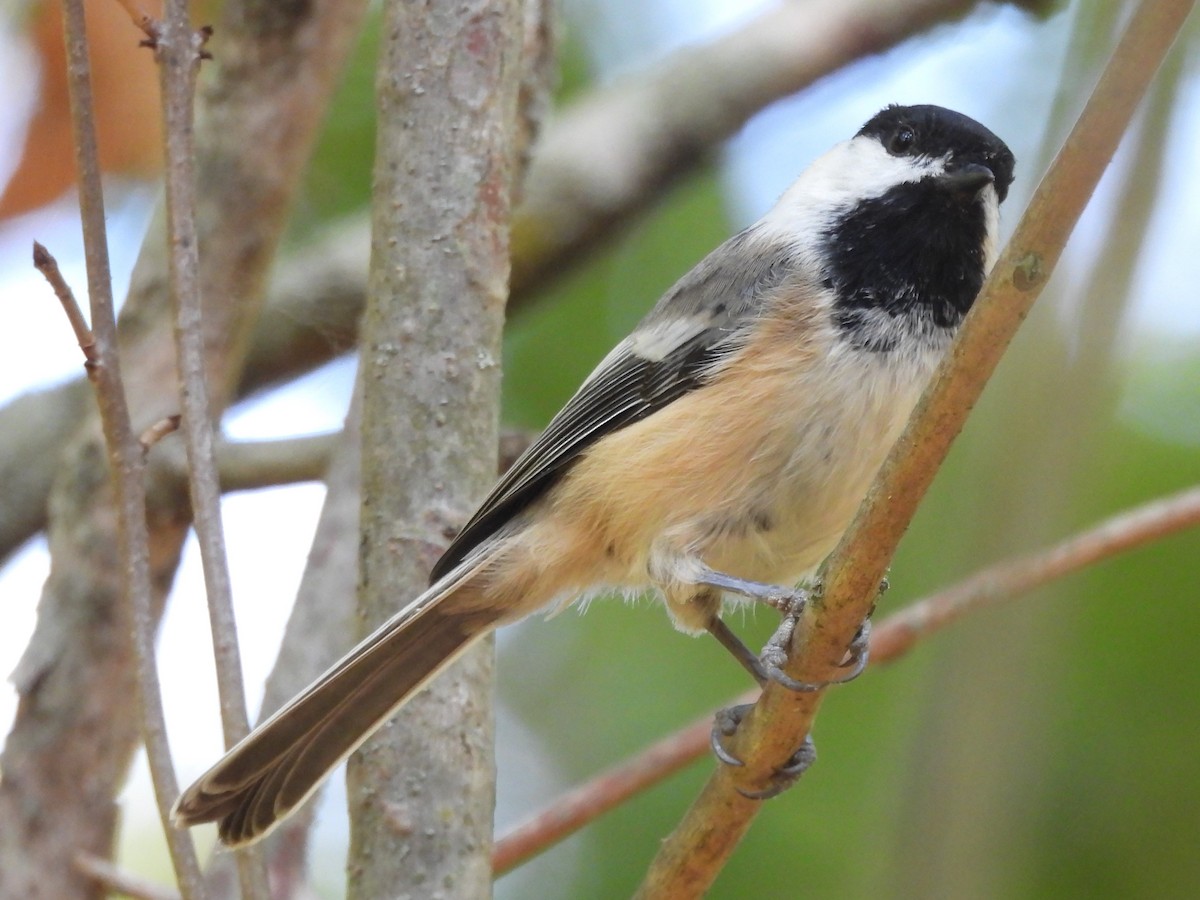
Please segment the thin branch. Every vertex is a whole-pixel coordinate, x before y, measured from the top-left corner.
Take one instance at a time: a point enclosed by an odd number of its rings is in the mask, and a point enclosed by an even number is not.
[[[95,350],[95,337],[90,329],[72,290],[62,275],[56,259],[38,241],[33,242],[33,260],[35,268],[44,276],[54,291],[62,306],[85,358],[85,365],[90,377],[93,368],[97,362]]]
[[[124,610],[129,619],[136,656],[137,683],[144,739],[159,813],[177,877],[186,898],[204,896],[200,870],[191,836],[171,829],[169,812],[178,788],[167,738],[155,657],[155,618],[153,610],[148,529],[146,519],[143,453],[132,428],[120,367],[115,310],[112,293],[104,209],[97,152],[86,32],[82,0],[67,0],[65,21],[72,122],[80,184],[80,197],[95,357],[92,373],[116,492]]]
[[[92,880],[107,889],[106,893],[115,892],[136,900],[180,900],[181,894],[129,872],[104,859],[89,854],[81,853],[74,858],[74,867]]]
[[[805,682],[826,681],[842,658],[858,626],[869,613],[881,580],[904,530],[1000,357],[1055,266],[1065,242],[1130,121],[1137,104],[1192,7],[1190,0],[1144,0],[1138,7],[1078,122],[1039,186],[1021,223],[984,287],[983,292],[851,526],[823,568],[824,594],[807,609],[795,635],[803,635],[803,646],[793,646],[786,673]],[[721,767],[710,780],[674,832],[665,840],[637,894],[643,898],[699,895],[711,885],[762,805],[737,791],[761,789],[808,734],[824,692],[801,694],[770,683],[731,741],[730,751],[745,763],[743,767]]]
[[[1120,513],[1049,548],[995,564],[946,589],[915,601],[874,628],[870,644],[871,670],[899,659],[921,640],[976,611],[1022,595],[1116,555],[1200,525],[1200,487],[1194,487]],[[496,840],[492,865],[499,876],[549,848],[603,814],[709,754],[712,716],[704,716],[570,791]],[[752,689],[726,705],[754,702],[760,691]]]
[[[494,844],[492,859],[494,874],[499,877],[553,846],[604,814],[709,754],[713,718],[710,714],[699,718],[627,759],[572,789],[526,820],[499,837]],[[753,703],[760,691],[753,689],[736,698],[732,704]]]
[[[182,417],[178,414],[166,416],[153,423],[139,435],[139,442],[144,452],[148,452],[166,437],[179,429]]]
[[[232,607],[232,597],[220,512],[220,500],[203,344],[203,317],[200,299],[198,238],[195,222],[193,99],[203,40],[189,25],[186,0],[168,0],[166,20],[159,26],[155,53],[160,69],[164,117],[165,165],[170,292],[175,308],[175,342],[181,391],[182,433],[187,453],[193,524],[199,544],[212,625],[222,720],[227,746],[239,741],[249,730]]]
[[[118,816],[115,798],[136,748],[139,710],[133,702],[136,662],[122,621],[118,537],[97,417],[80,398],[74,398],[76,412],[66,431],[44,451],[59,463],[50,502],[51,567],[40,601],[37,626],[13,678],[21,700],[0,759],[0,857],[0,896],[86,896],[95,892],[66,861],[78,850],[110,856]],[[197,139],[198,223],[205,261],[203,294],[213,408],[224,408],[237,384],[250,334],[260,308],[265,279],[313,139],[362,19],[363,0],[314,0],[296,5],[229,0],[221,8],[222,60],[206,80]],[[142,249],[121,314],[128,403],[141,427],[178,409],[163,228],[155,227]],[[149,525],[151,579],[158,616],[174,576],[189,526],[186,496],[156,495],[143,508],[143,521]],[[46,828],[46,810],[55,810],[54,828]],[[0,479],[8,485],[8,459]]]
[[[908,652],[918,640],[957,621],[972,612],[1023,594],[1111,557],[1200,524],[1200,486],[1186,490],[1145,504],[1112,517],[1045,550],[1007,560],[984,569],[955,585],[912,604],[887,619],[871,636],[871,663],[891,662]]]
[[[337,447],[343,439],[343,432],[338,431],[274,440],[252,441],[217,441],[216,458],[221,490],[225,492],[243,491],[322,480]],[[533,440],[534,433],[521,430],[507,430],[501,433],[497,471],[501,475]],[[163,475],[177,485],[186,483],[187,466],[184,454],[164,449],[155,455],[157,462],[167,470]]]
[[[216,671],[220,712],[226,746],[231,748],[250,731],[221,513],[221,491],[214,449],[214,423],[209,400],[200,281],[199,238],[196,225],[194,103],[197,76],[209,31],[195,31],[189,21],[187,0],[167,0],[165,18],[150,36],[160,74],[164,129],[165,186],[169,256],[168,274],[175,315],[174,334],[182,413],[182,429],[188,462],[188,480],[194,531],[198,542],[205,585]],[[243,899],[266,900],[270,894],[262,851],[249,848],[236,851],[239,882]]]
[[[224,442],[217,446],[217,463],[222,491],[237,491],[319,480],[324,477],[332,455],[343,435],[340,431],[281,440]]]

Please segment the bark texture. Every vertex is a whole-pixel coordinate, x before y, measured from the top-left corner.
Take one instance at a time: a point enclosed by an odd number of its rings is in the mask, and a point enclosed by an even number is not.
[[[494,478],[498,428],[500,343],[509,269],[508,225],[511,211],[523,17],[521,0],[480,0],[459,4],[417,4],[396,0],[387,6],[377,81],[379,122],[374,191],[372,261],[360,351],[364,390],[362,527],[359,604],[363,634],[423,589],[432,563]],[[489,642],[467,653],[370,740],[350,761],[351,846],[348,896],[490,897],[494,766],[492,758],[492,650]]]

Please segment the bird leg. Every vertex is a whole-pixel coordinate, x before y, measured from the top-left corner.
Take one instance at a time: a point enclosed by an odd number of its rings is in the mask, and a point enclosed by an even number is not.
[[[761,599],[769,592],[772,600],[790,595],[781,623],[764,648],[761,656],[755,656],[716,614],[711,617],[707,629],[750,673],[762,687],[771,680],[790,690],[813,693],[832,684],[845,683],[857,677],[866,667],[869,657],[870,618],[865,619],[857,631],[839,668],[843,674],[819,683],[802,682],[789,676],[783,671],[794,632],[809,594],[799,590],[792,592],[714,573],[718,577],[706,579],[706,584]],[[807,736],[789,760],[772,773],[768,786],[758,791],[735,790],[750,799],[769,799],[786,790],[816,761],[816,751],[811,736]],[[753,704],[743,704],[720,710],[716,714],[709,743],[717,759],[726,765],[741,767],[744,762],[724,748],[723,739],[733,735]],[[737,589],[748,585],[767,589],[753,593]],[[886,580],[881,586],[881,594],[887,587]]]

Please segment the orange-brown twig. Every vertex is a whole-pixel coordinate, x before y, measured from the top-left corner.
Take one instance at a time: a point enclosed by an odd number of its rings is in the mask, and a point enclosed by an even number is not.
[[[914,647],[919,640],[982,608],[1014,598],[1108,558],[1200,524],[1200,487],[1194,487],[1120,513],[1045,550],[1006,560],[986,568],[948,588],[917,601],[889,617],[873,630],[870,647],[872,669],[898,659]],[[585,826],[596,818],[708,754],[712,724],[711,715],[696,720],[621,763],[566,793],[545,809],[500,837],[493,850],[494,873],[501,875]],[[756,689],[736,697],[729,705],[752,702],[759,693]]]

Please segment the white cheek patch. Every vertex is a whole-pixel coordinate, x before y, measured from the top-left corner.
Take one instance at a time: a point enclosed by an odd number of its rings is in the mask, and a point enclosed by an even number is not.
[[[983,190],[982,195],[986,229],[983,249],[984,257],[984,270],[985,276],[990,272],[999,255],[999,247],[997,239],[999,232],[999,221],[1000,217],[999,200],[994,185],[988,185]]]
[[[874,138],[860,136],[840,143],[817,159],[788,189],[760,223],[769,232],[779,233],[794,242],[807,236],[818,236],[838,214],[864,201],[880,196],[901,183],[918,181],[927,176],[944,174],[945,163],[941,158],[893,156]]]

